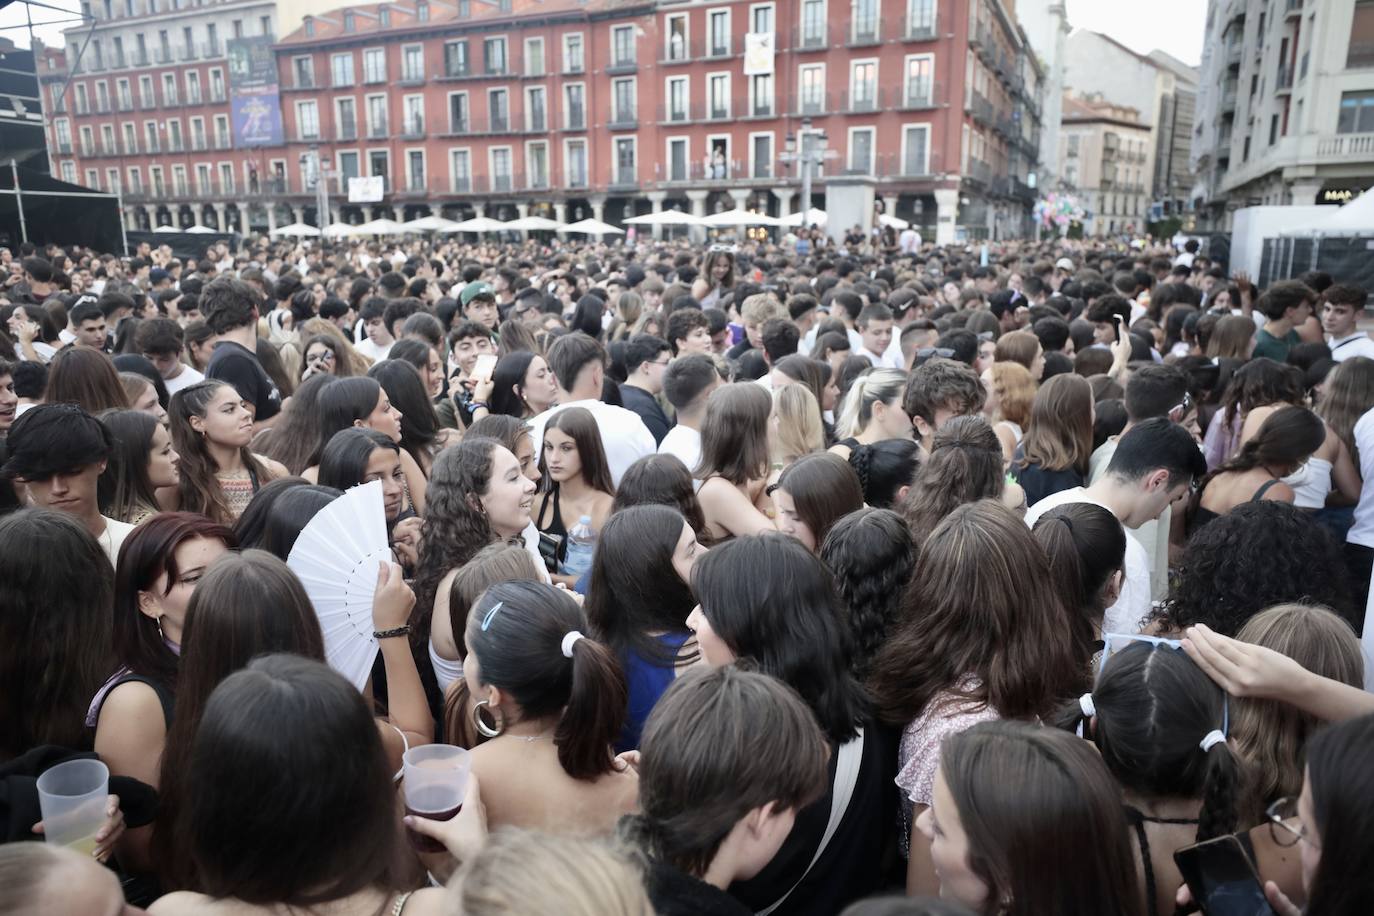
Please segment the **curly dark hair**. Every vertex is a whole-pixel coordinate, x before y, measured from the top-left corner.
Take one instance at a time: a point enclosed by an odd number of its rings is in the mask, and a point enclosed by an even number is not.
[[[863,508],[845,515],[833,525],[821,545],[819,556],[831,572],[838,592],[848,612],[848,621],[854,637],[854,650],[850,668],[858,679],[866,677],[871,659],[884,642],[888,632],[897,618],[915,562],[916,553],[910,530],[898,513],[887,509]]]
[[[1270,500],[1241,504],[1196,532],[1188,541],[1183,561],[1167,601],[1154,617],[1168,630],[1177,631],[1201,622],[1218,632],[1233,637],[1252,616],[1266,608],[1289,602],[1325,605],[1351,620],[1348,574],[1340,546],[1322,525],[1291,504]]]
[[[448,572],[467,563],[476,553],[496,539],[479,499],[490,483],[494,450],[502,445],[494,438],[469,436],[457,445],[444,450],[435,460],[427,493],[426,511],[414,585],[417,600],[412,611],[412,641],[421,646],[428,640],[433,606],[439,583]]]

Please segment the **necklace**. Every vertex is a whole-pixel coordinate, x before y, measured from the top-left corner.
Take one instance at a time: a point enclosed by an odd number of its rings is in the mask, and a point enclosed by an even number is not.
[[[507,734],[508,737],[520,740],[529,743],[546,738],[550,737],[548,730],[542,733],[533,735],[521,735]]]

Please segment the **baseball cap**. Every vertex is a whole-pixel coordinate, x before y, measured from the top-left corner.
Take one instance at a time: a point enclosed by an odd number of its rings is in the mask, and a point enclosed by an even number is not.
[[[475,298],[483,297],[494,298],[495,294],[494,289],[490,284],[484,281],[475,281],[464,286],[460,294],[460,301],[462,306],[466,307]]]
[[[154,284],[170,278],[169,274],[165,269],[159,268],[154,268],[150,271],[149,276],[150,282]]]
[[[1062,257],[1055,262],[1055,267],[1061,269],[1070,271],[1075,269],[1075,266],[1072,260],[1066,257]]]

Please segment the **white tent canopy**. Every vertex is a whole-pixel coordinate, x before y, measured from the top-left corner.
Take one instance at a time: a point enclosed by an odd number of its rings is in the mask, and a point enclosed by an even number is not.
[[[310,225],[298,222],[276,228],[269,233],[273,237],[318,237],[321,233],[319,229]]]
[[[615,234],[623,234],[623,230],[604,222],[593,219],[586,219],[573,223],[565,227],[565,232],[594,235]]]
[[[407,230],[399,223],[393,220],[382,218],[363,223],[354,227],[354,232],[359,235],[395,235],[404,234]]]
[[[1363,194],[1338,209],[1336,213],[1318,227],[1321,231],[1336,234],[1374,234],[1374,188],[1370,188]]]
[[[401,224],[403,229],[408,232],[443,232],[452,231],[458,222],[435,215],[431,215],[412,220]]]
[[[195,225],[183,230],[189,234],[218,234],[220,231],[203,225]]]
[[[781,224],[785,226],[794,227],[817,225],[822,226],[828,222],[828,214],[823,210],[816,208],[811,208],[807,213],[803,221],[803,215],[799,212],[791,214],[781,219]]]
[[[507,223],[484,216],[478,216],[455,224],[450,231],[475,232],[482,232],[501,231],[509,228]]]
[[[702,219],[691,214],[685,213],[677,208],[673,208],[630,218],[623,221],[628,225],[693,226],[702,225]]]
[[[153,231],[156,233],[181,233],[183,230],[173,225],[162,225],[157,227]]]
[[[700,224],[713,228],[747,226],[776,226],[781,225],[780,220],[763,213],[749,211],[741,208],[722,212],[704,218]]]
[[[886,214],[882,214],[877,218],[880,225],[893,228],[899,230],[906,230],[909,226],[908,222],[893,215]]]
[[[349,237],[360,233],[357,232],[358,227],[354,225],[342,222],[336,222],[328,225],[322,230],[322,234],[328,238],[340,238]]]
[[[503,224],[503,228],[512,230],[531,231],[550,231],[562,229],[565,224],[552,219],[538,216],[526,216]]]

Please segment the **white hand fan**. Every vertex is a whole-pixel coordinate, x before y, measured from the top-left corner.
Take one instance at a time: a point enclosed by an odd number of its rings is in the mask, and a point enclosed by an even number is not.
[[[380,563],[392,560],[387,534],[382,483],[375,481],[353,488],[316,514],[300,533],[286,562],[302,583],[316,611],[323,634],[327,663],[362,691],[371,672],[379,648],[374,633],[372,607]]]

